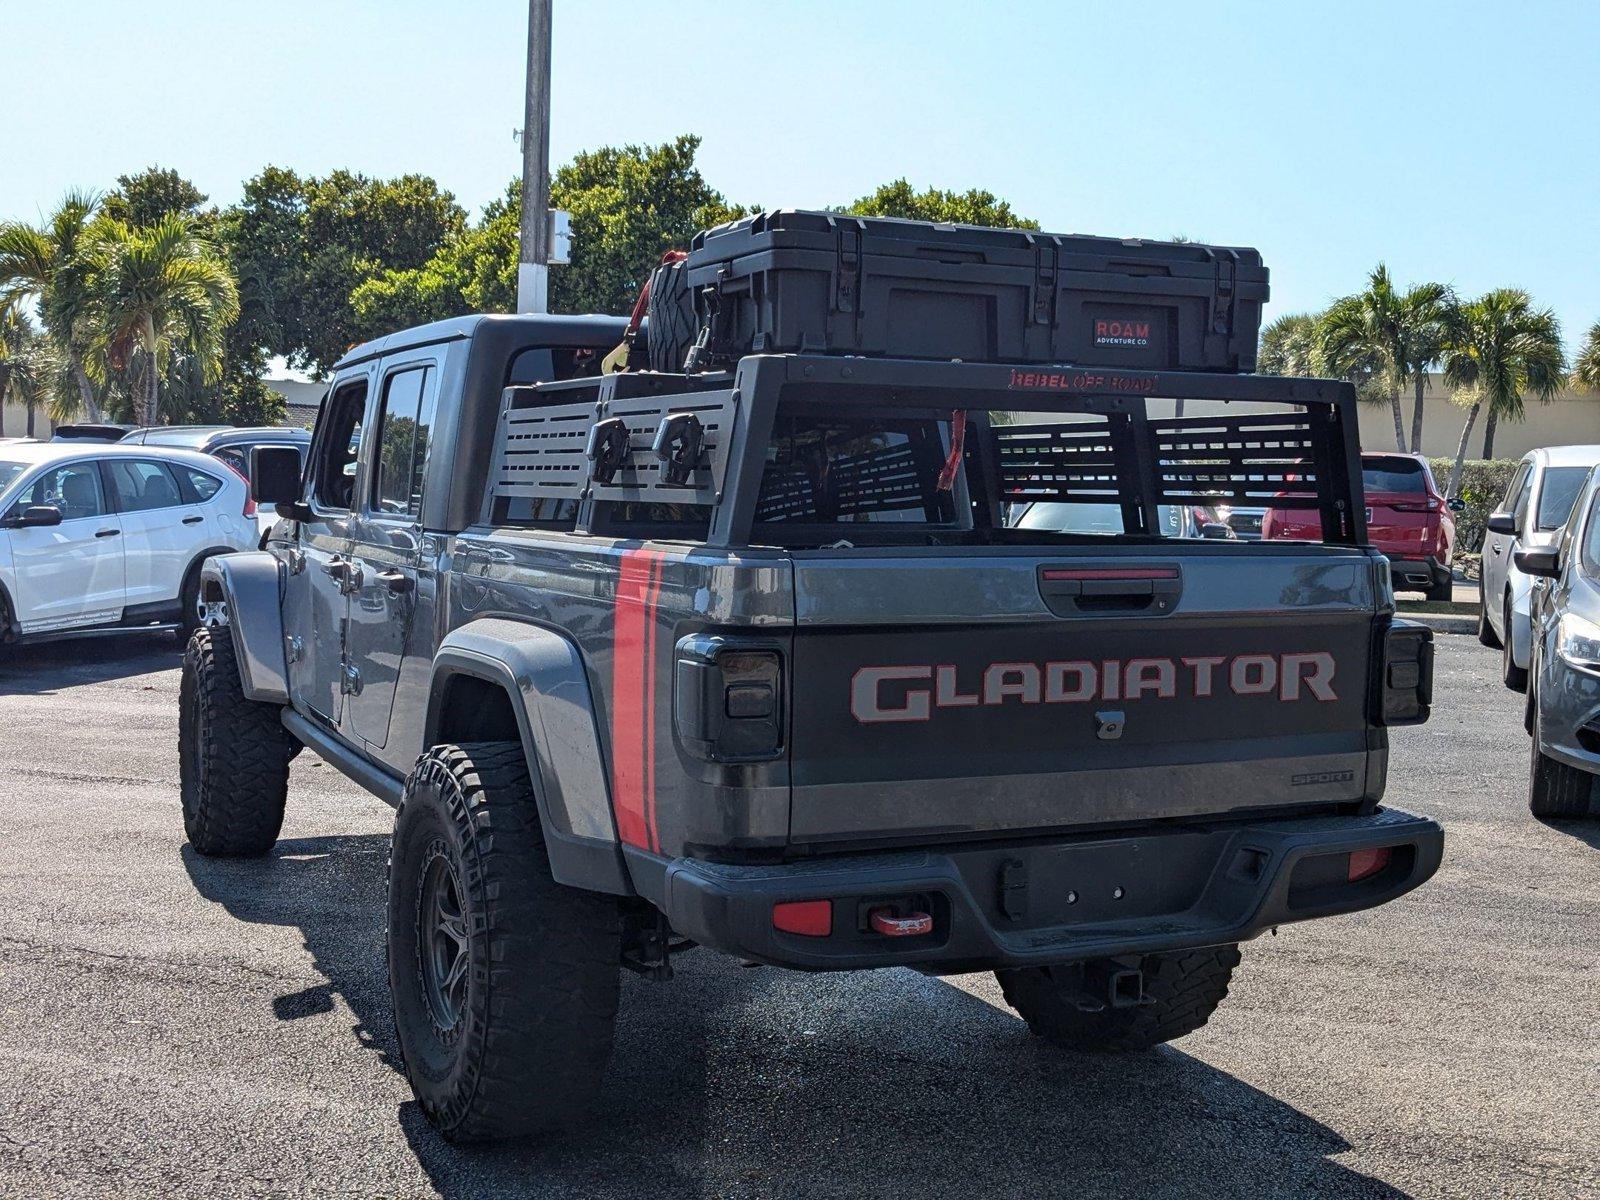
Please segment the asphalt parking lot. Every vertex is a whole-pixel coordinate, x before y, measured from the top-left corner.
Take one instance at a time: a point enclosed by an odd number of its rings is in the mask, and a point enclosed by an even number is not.
[[[668,986],[627,979],[614,1068],[602,1111],[581,1131],[543,1145],[461,1152],[441,1142],[421,1120],[397,1067],[384,978],[381,900],[390,811],[308,754],[296,762],[285,840],[268,861],[202,861],[183,845],[176,786],[177,649],[166,637],[59,644],[0,657],[0,854],[0,1196],[116,1195],[587,1196],[1600,1196],[1600,822],[1541,824],[1528,815],[1521,699],[1500,687],[1497,656],[1466,636],[1441,635],[1434,721],[1396,735],[1390,801],[1441,818],[1449,833],[1444,868],[1431,884],[1383,910],[1285,929],[1246,947],[1232,995],[1207,1028],[1163,1050],[1123,1060],[1064,1055],[1030,1039],[988,975],[938,981],[907,972],[804,977],[691,954]]]

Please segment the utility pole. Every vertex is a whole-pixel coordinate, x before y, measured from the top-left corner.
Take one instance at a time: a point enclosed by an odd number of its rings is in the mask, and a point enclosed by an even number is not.
[[[529,23],[525,118],[521,142],[523,155],[522,200],[517,296],[517,310],[524,313],[548,312],[549,239],[548,234],[549,182],[549,130],[552,0],[529,0]]]

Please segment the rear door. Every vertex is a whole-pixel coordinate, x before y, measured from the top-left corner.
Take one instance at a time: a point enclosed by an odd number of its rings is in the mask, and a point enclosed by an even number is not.
[[[1505,591],[1508,569],[1516,541],[1515,535],[1487,531],[1481,553],[1481,589],[1491,621],[1497,620],[1501,614],[1501,599]],[[1532,459],[1525,459],[1519,465],[1497,510],[1510,513],[1526,507],[1526,498],[1531,487],[1533,464]]]
[[[127,603],[131,607],[166,603],[178,599],[185,572],[195,556],[210,540],[205,510],[194,491],[184,488],[170,465],[159,460],[116,457],[105,462],[121,527],[127,566]]]
[[[368,446],[369,467],[363,479],[362,502],[352,526],[351,558],[355,565],[345,645],[352,686],[342,722],[346,734],[380,750],[386,743],[398,679],[417,608],[422,532],[420,522],[423,484],[441,376],[443,349],[437,347],[407,352],[384,360],[380,375],[377,423]]]
[[[1355,549],[1232,543],[1153,550],[1149,547],[1068,548],[1054,554],[996,548],[795,551],[796,632],[793,646],[792,839],[801,842],[1045,829],[1329,803],[1359,798],[1367,792],[1369,667],[1376,602],[1376,560]]]
[[[88,459],[49,466],[19,493],[8,512],[17,513],[30,506],[51,506],[62,512],[60,525],[4,529],[0,534],[9,541],[15,576],[17,618],[25,635],[78,626],[109,623],[120,619],[125,602],[123,542],[120,523],[110,509],[97,462]]]

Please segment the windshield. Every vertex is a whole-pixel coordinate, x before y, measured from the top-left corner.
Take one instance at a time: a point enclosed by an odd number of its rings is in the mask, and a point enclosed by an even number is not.
[[[19,462],[0,460],[0,493],[4,493],[9,487],[26,469],[28,464]]]
[[[1381,492],[1423,494],[1427,492],[1423,464],[1414,459],[1399,457],[1387,458],[1368,458],[1363,460],[1363,487],[1366,492]]]
[[[1546,470],[1541,485],[1536,527],[1538,531],[1549,531],[1562,527],[1566,522],[1589,471],[1589,467],[1557,467]]]
[[[1101,503],[1066,503],[1040,502],[1028,505],[1012,523],[1017,528],[1069,533],[1120,535],[1125,531],[1120,505]],[[1184,537],[1181,509],[1173,505],[1160,505],[1158,511],[1160,537]]]

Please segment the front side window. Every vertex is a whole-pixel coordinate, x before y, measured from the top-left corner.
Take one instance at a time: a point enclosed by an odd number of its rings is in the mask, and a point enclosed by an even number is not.
[[[1545,470],[1540,487],[1535,529],[1545,533],[1559,528],[1565,525],[1590,470],[1586,467],[1558,467]]]
[[[31,506],[46,506],[58,508],[64,521],[100,516],[106,512],[98,468],[91,462],[78,462],[48,469],[21,491],[12,507],[14,513]]]
[[[352,506],[358,458],[362,441],[366,396],[366,381],[362,380],[338,388],[323,412],[323,427],[319,429],[313,494],[316,501],[322,508],[347,512]]]
[[[378,465],[373,485],[373,511],[383,515],[416,516],[420,512],[424,472],[434,416],[433,371],[428,366],[400,370],[387,377],[384,388],[384,402],[380,420]]]
[[[176,478],[165,464],[153,461],[118,459],[109,464],[114,494],[119,511],[126,512],[150,511],[182,505],[183,499]]]
[[[1581,551],[1581,566],[1584,574],[1593,581],[1600,582],[1600,491],[1596,491],[1586,516]]]

